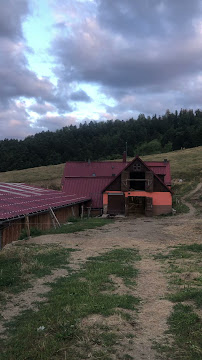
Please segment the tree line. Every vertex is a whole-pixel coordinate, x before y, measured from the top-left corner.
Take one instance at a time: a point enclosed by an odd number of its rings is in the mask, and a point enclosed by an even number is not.
[[[142,155],[188,148],[202,145],[202,111],[198,110],[195,111],[183,109],[179,112],[171,113],[168,109],[163,116],[146,117],[141,113],[136,120],[132,118],[126,121],[120,120],[110,120],[106,122],[100,122],[92,121],[89,123],[80,124],[79,127],[71,125],[63,128],[54,132],[49,131],[38,133],[32,136],[28,136],[24,140],[6,139],[0,141],[0,172],[62,163],[68,161],[76,161],[99,160],[120,158],[127,145],[127,150],[128,156]]]

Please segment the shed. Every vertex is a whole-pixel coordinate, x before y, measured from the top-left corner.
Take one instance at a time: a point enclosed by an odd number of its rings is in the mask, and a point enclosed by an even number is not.
[[[3,248],[7,244],[18,239],[22,231],[26,226],[28,221],[30,227],[34,227],[43,230],[50,229],[53,225],[53,221],[54,215],[60,223],[65,223],[69,217],[73,215],[78,217],[80,214],[81,206],[88,203],[90,199],[86,196],[69,195],[64,192],[52,190],[49,190],[20,183],[0,183],[0,248]]]

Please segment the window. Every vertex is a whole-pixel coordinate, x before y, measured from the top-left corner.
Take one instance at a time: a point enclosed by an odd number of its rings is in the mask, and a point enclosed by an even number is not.
[[[135,164],[133,164],[133,170],[136,171],[141,171],[141,164],[137,163]]]

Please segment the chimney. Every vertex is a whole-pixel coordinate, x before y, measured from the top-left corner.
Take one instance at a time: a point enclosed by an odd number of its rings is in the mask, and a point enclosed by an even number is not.
[[[169,161],[166,159],[164,159],[164,163],[167,163]]]
[[[123,154],[123,162],[126,163],[127,158],[126,151],[124,151]]]

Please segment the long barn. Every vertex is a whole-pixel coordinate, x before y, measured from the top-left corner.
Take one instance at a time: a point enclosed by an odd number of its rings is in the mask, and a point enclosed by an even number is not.
[[[87,205],[89,201],[89,197],[85,196],[78,196],[74,194],[69,195],[61,191],[49,190],[20,183],[0,183],[0,249],[4,247],[5,245],[18,239],[23,229],[34,227],[42,230],[46,230],[52,227],[55,221],[61,223],[65,223],[69,217],[73,216],[78,217],[81,212],[81,207]]]

